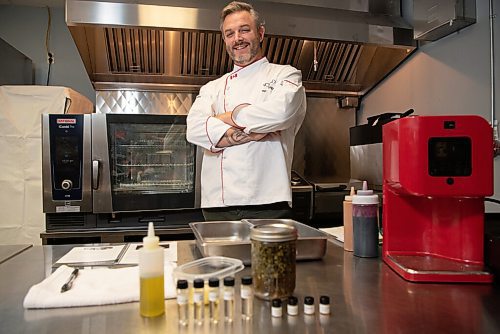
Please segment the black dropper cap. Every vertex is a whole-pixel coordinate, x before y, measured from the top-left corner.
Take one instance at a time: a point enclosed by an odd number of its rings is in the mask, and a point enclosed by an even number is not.
[[[202,279],[195,279],[193,282],[194,289],[195,288],[203,288],[204,286],[204,280]]]
[[[215,277],[211,277],[213,278],[209,278],[209,287],[219,287],[219,279]]]
[[[244,276],[243,278],[242,276],[241,283],[243,285],[251,285],[252,283],[252,276]]]
[[[304,299],[304,304],[309,305],[314,305],[314,297],[310,296],[306,296]]]
[[[289,298],[288,296],[288,305],[294,306],[298,305],[298,298],[294,296],[290,296]]]
[[[230,277],[225,277],[224,280],[224,286],[234,286],[235,284],[235,282],[234,277],[232,277],[228,276]]]
[[[188,281],[183,279],[177,281],[177,289],[187,289],[188,287]]]
[[[324,295],[320,297],[320,304],[326,305],[330,304],[330,300],[329,296],[326,296]]]
[[[272,302],[272,307],[280,307],[282,306],[282,302],[281,299],[277,298],[275,299],[273,299]]]

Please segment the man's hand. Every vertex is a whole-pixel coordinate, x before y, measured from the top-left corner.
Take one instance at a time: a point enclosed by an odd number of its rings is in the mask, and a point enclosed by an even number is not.
[[[269,134],[263,133],[253,133],[247,134],[241,129],[235,127],[228,129],[224,135],[220,140],[216,146],[216,147],[220,148],[233,146],[242,144],[247,143],[251,141],[257,141],[261,140]]]

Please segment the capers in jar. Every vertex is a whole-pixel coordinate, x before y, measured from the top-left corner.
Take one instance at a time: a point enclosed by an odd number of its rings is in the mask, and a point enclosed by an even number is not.
[[[276,298],[283,298],[292,294],[295,288],[296,270],[296,246],[297,232],[294,226],[283,224],[267,224],[253,227],[251,232],[252,246],[252,273],[254,284],[255,295],[260,298],[268,300]]]

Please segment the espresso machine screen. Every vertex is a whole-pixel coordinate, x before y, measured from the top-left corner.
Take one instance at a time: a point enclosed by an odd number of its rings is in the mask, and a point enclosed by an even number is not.
[[[429,139],[428,146],[429,176],[470,176],[472,171],[471,146],[471,139],[468,137],[434,137]]]

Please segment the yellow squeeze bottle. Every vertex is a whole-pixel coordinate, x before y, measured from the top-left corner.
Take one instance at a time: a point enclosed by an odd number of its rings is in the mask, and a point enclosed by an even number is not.
[[[164,283],[164,253],[163,248],[159,246],[159,237],[155,236],[153,223],[150,221],[148,228],[148,235],[143,238],[143,246],[139,251],[139,264],[140,286],[140,314],[144,317],[154,317],[164,314],[165,310]]]

